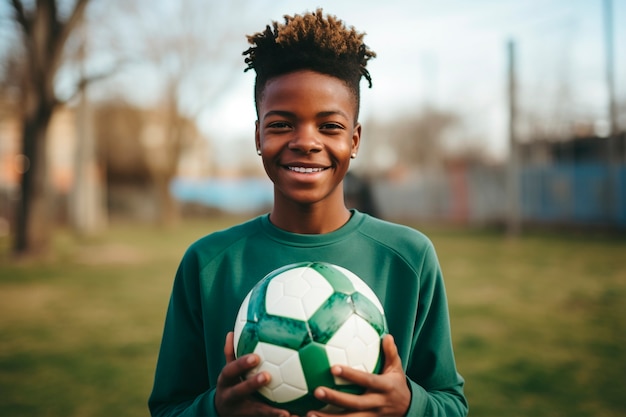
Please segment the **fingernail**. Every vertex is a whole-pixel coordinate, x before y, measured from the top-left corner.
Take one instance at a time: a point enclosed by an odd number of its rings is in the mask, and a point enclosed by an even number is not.
[[[266,382],[266,375],[263,373],[259,373],[256,378],[258,383],[262,383]]]

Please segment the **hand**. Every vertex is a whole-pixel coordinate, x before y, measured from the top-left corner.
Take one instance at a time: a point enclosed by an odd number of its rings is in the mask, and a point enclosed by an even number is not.
[[[364,417],[369,416],[405,416],[411,401],[411,393],[406,381],[406,377],[402,365],[394,340],[391,335],[386,335],[382,342],[385,361],[382,373],[378,375],[355,370],[348,366],[333,366],[330,371],[335,375],[366,388],[365,392],[360,395],[349,394],[323,387],[317,388],[314,394],[318,399],[344,409],[344,416]],[[308,412],[308,416],[330,417],[334,415],[316,411]]]
[[[245,379],[245,374],[259,363],[260,359],[257,354],[248,354],[236,359],[234,352],[234,332],[228,332],[226,339],[224,349],[226,364],[218,377],[215,398],[215,405],[219,415],[224,416],[263,416],[290,417],[289,412],[272,407],[255,399],[253,395],[259,388],[270,383],[270,375],[266,372],[261,372],[249,379]]]

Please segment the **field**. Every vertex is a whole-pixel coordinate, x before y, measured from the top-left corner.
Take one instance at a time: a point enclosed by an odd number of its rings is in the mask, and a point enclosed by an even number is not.
[[[446,277],[457,364],[466,381],[471,416],[626,416],[626,238],[584,234],[531,233],[517,239],[507,239],[499,232],[424,228],[434,242]],[[0,237],[0,416],[76,417],[147,416],[146,400],[150,390],[167,302],[176,266],[188,243],[202,235],[239,219],[191,220],[175,230],[162,231],[139,225],[116,225],[98,239],[80,240],[63,231],[56,234],[54,255],[45,261],[16,263],[7,258],[8,239]]]

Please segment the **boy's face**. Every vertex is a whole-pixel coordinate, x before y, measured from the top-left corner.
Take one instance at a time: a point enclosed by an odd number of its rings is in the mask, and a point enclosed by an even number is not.
[[[348,169],[351,155],[357,151],[360,139],[361,125],[355,122],[356,103],[353,94],[343,81],[337,78],[307,70],[303,70],[271,78],[266,84],[259,105],[259,119],[256,124],[255,138],[257,149],[261,150],[264,167],[269,177],[274,183],[276,203],[287,201],[308,205],[326,202],[343,202],[343,189],[340,185]]]

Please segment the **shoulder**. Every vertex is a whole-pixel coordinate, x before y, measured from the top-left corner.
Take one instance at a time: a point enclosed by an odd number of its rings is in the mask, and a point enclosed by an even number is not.
[[[368,215],[364,215],[364,219],[359,231],[364,235],[384,245],[401,252],[407,251],[424,250],[428,250],[433,249],[433,244],[429,237],[420,231],[410,226],[391,222],[376,218]]]
[[[434,246],[430,238],[420,231],[410,226],[391,222],[366,215],[358,231],[364,239],[368,239],[375,248],[377,258],[382,258],[395,259],[404,263],[412,270],[418,273],[425,268],[437,268],[439,263]]]
[[[260,224],[261,217],[257,217],[246,222],[213,232],[202,237],[195,241],[188,247],[184,256],[186,258],[196,258],[201,257],[205,259],[209,258],[214,258],[235,245],[246,241],[250,236],[258,234],[261,231]]]

